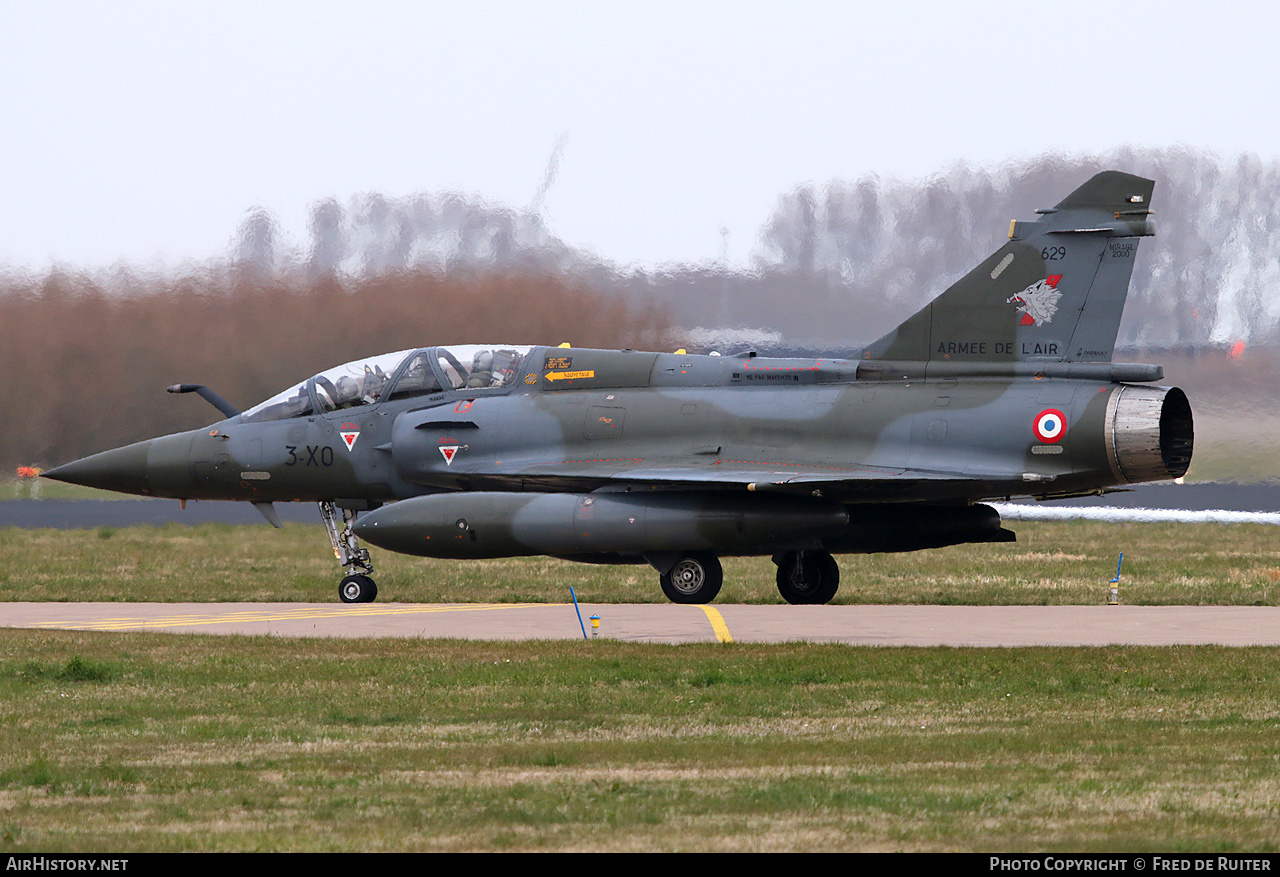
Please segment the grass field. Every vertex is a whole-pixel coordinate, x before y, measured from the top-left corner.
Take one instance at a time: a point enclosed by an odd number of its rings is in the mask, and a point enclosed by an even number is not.
[[[1125,553],[1121,601],[1137,604],[1276,605],[1280,600],[1280,531],[1268,525],[1112,524],[1089,522],[1014,522],[1018,543],[962,546],[904,554],[841,557],[842,583],[836,603],[1030,604],[1087,604],[1103,602],[1120,551]],[[0,600],[187,601],[334,601],[340,573],[320,526],[288,525],[284,529],[208,524],[193,527],[174,525],[72,531],[0,529]],[[405,602],[561,602],[572,584],[580,600],[592,602],[664,602],[655,574],[648,566],[595,566],[541,558],[463,562],[417,559],[373,549],[381,600]],[[778,603],[774,568],[768,558],[727,558],[720,602]]]
[[[0,846],[5,851],[143,850],[1275,850],[1280,843],[1280,649],[922,649],[825,646],[661,646],[615,643],[476,643],[399,640],[336,641],[6,630],[0,636]]]
[[[1273,851],[1280,846],[1280,648],[928,649],[835,646],[334,640],[0,630],[0,851],[297,850],[682,850]],[[842,559],[841,602],[1102,603],[1118,551],[1125,551],[1124,603],[1275,604],[1280,586],[1280,549],[1272,526],[1016,523],[1019,543]],[[239,600],[334,601],[338,573],[320,527],[167,526],[81,531],[0,530],[0,615],[7,600]],[[661,601],[648,567],[598,567],[538,559],[466,563],[427,561],[377,552],[381,599],[404,601],[562,601],[570,583],[585,601]],[[779,602],[768,559],[729,559],[721,602]]]

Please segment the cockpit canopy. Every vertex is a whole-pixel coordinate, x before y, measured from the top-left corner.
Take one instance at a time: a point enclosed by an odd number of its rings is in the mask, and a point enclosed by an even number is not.
[[[497,345],[457,345],[400,351],[357,360],[326,370],[252,407],[240,416],[242,422],[262,422],[308,416],[374,404],[378,402],[441,393],[446,388],[457,391],[504,389],[513,385],[520,376],[531,346]]]

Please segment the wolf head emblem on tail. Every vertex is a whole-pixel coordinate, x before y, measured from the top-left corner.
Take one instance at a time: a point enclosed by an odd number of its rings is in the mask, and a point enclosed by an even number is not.
[[[1062,294],[1055,288],[1062,275],[1051,275],[1044,280],[1038,281],[1016,295],[1007,299],[1007,303],[1017,303],[1019,312],[1023,314],[1019,325],[1033,325],[1038,326],[1049,323],[1058,308],[1057,304]]]

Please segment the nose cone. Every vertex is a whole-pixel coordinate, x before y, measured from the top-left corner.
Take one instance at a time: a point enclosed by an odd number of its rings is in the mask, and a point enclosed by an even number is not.
[[[148,468],[147,461],[151,440],[148,440],[96,454],[44,472],[43,477],[88,487],[134,494],[146,494],[150,492],[147,480]]]

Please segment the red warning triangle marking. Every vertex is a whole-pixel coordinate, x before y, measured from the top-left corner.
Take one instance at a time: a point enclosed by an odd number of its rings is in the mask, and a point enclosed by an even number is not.
[[[450,446],[440,446],[439,449],[447,465],[451,465],[452,461],[460,446],[454,445]]]
[[[358,437],[359,433],[358,431],[344,431],[339,434],[347,447],[348,451],[351,451]]]

